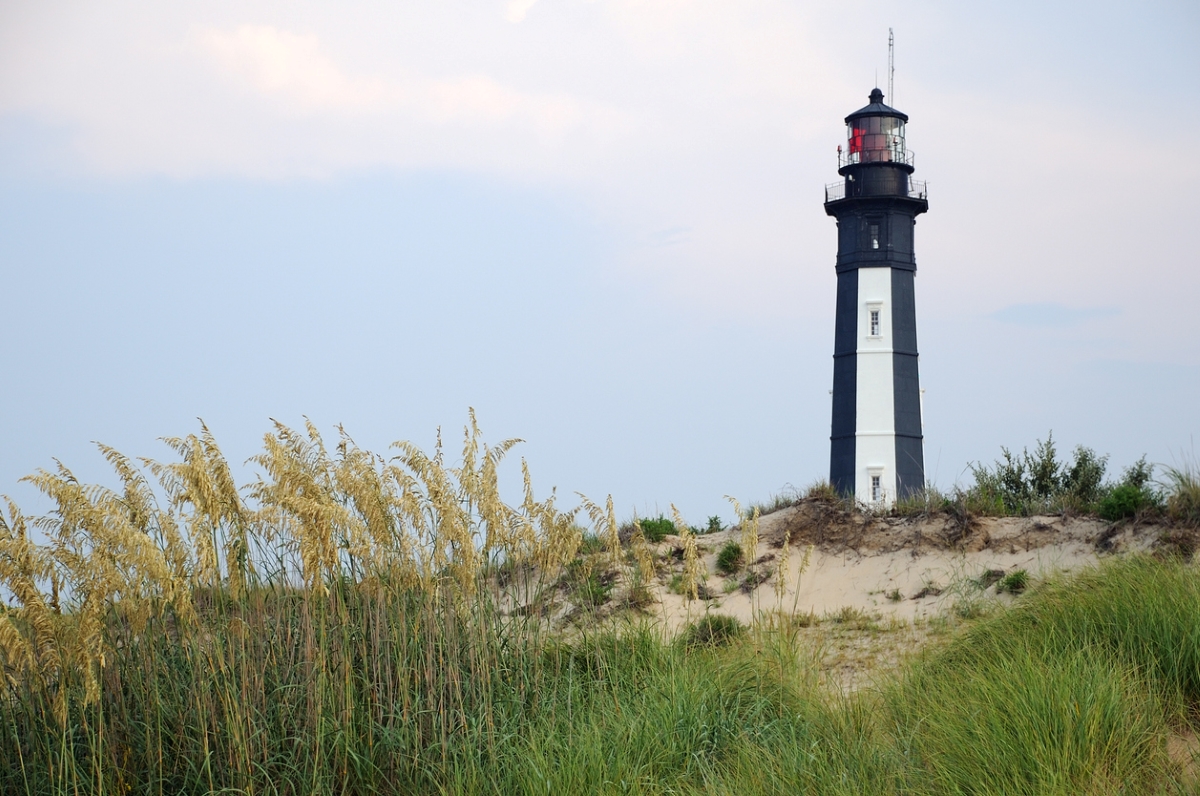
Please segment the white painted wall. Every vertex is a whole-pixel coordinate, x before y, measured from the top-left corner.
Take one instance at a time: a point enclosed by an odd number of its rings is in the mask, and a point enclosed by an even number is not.
[[[861,501],[871,501],[870,475],[872,470],[882,470],[883,502],[890,503],[896,499],[895,433],[892,324],[891,313],[891,267],[869,267],[858,269],[859,285],[856,410],[856,452],[855,497]],[[880,336],[870,336],[870,311],[873,307],[880,309]]]

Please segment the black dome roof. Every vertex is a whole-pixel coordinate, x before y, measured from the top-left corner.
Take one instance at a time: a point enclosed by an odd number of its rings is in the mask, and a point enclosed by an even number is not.
[[[898,118],[905,122],[909,121],[907,115],[883,103],[884,93],[878,88],[874,88],[869,96],[870,104],[852,113],[845,118],[846,124],[854,119],[867,116],[886,116]]]

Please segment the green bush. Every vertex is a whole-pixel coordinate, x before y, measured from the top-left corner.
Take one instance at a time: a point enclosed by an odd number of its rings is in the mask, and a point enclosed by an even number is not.
[[[1002,457],[991,466],[971,465],[974,484],[957,494],[952,502],[975,514],[1009,516],[1013,515],[1026,516],[1038,513],[1071,511],[1097,514],[1111,521],[1134,516],[1145,510],[1162,508],[1163,496],[1152,484],[1153,466],[1148,464],[1144,456],[1124,471],[1119,482],[1106,484],[1104,479],[1108,458],[1084,446],[1076,446],[1070,461],[1060,461],[1051,433],[1045,441],[1038,441],[1033,453],[1026,449],[1017,454],[1002,446]]]
[[[668,535],[673,535],[677,533],[676,527],[672,520],[661,515],[657,518],[641,520],[640,525],[645,538],[648,542],[655,543],[661,542],[664,537]]]
[[[1151,486],[1154,466],[1147,464],[1144,456],[1125,470],[1121,481],[1109,490],[1098,503],[1097,512],[1102,518],[1111,521],[1134,517],[1148,509],[1159,508],[1162,502],[1161,494]]]
[[[1102,483],[1107,463],[1107,456],[1097,456],[1092,449],[1077,445],[1074,452],[1074,461],[1063,470],[1060,489],[1084,506],[1094,503],[1102,491]]]
[[[718,554],[716,564],[718,572],[727,576],[735,574],[742,569],[744,561],[743,551],[739,543],[731,541],[724,545]]]
[[[1120,484],[1112,489],[1100,502],[1097,513],[1104,519],[1112,521],[1133,517],[1141,510],[1152,503],[1152,497],[1143,489],[1127,484]]]

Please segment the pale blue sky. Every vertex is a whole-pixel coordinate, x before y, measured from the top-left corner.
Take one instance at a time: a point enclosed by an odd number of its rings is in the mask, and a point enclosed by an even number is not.
[[[1032,443],[1052,428],[1064,449],[1081,442],[1111,455],[1114,471],[1142,455],[1170,464],[1192,448],[1200,383],[1197,144],[1200,121],[1200,10],[1192,3],[877,3],[873,4],[558,2],[412,4],[320,3],[0,3],[0,442],[0,490],[33,505],[19,477],[58,458],[89,479],[106,477],[91,439],[133,455],[166,456],[156,437],[193,432],[203,416],[234,460],[251,455],[272,417],[297,425],[306,414],[331,434],[340,421],[361,444],[381,450],[395,438],[430,444],[438,424],[453,438],[473,405],[489,439],[521,436],[538,487],[614,496],[623,513],[680,507],[694,523],[727,510],[726,492],[750,501],[827,475],[836,230],[821,208],[823,184],[834,180],[843,116],[864,104],[877,73],[886,92],[886,28],[897,30],[896,105],[911,116],[908,139],[932,206],[917,226],[918,317],[929,477],[947,487],[970,462]]]

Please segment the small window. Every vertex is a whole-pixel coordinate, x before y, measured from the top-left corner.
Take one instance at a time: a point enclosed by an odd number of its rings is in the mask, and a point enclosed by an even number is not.
[[[871,475],[871,498],[872,502],[879,502],[882,498],[881,475]]]
[[[876,308],[871,308],[869,314],[870,320],[869,322],[870,336],[877,337],[881,335],[880,313],[880,309]]]
[[[876,250],[880,248],[879,243],[879,239],[880,225],[876,223],[869,224],[869,234],[870,248]]]

